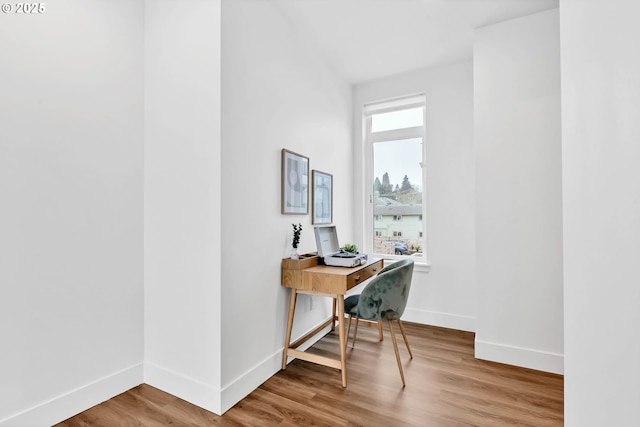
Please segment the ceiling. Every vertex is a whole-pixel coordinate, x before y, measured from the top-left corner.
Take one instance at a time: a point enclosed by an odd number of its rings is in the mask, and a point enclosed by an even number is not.
[[[472,57],[473,29],[557,7],[559,0],[272,0],[289,19],[305,39],[316,46],[330,62],[337,71],[353,85],[417,69],[468,59]]]

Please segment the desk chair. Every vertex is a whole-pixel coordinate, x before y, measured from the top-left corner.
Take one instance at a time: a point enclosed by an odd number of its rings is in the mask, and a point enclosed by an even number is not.
[[[400,319],[405,309],[408,298],[412,277],[414,263],[413,259],[403,259],[384,268],[365,287],[360,295],[353,295],[346,298],[344,302],[345,308],[345,313],[349,314],[349,325],[347,331],[347,338],[350,331],[351,317],[356,316],[356,324],[352,347],[355,345],[355,341],[359,319],[381,322],[387,319],[395,351],[398,366],[403,385],[405,387],[405,381],[392,321],[397,319],[406,347],[412,359],[412,354],[402,323]]]

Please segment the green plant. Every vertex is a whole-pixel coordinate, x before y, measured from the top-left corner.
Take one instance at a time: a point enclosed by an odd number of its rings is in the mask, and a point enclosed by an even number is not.
[[[346,252],[357,253],[358,251],[357,245],[348,243],[344,245],[342,249]]]
[[[293,228],[293,236],[292,247],[297,249],[300,240],[301,230],[302,232],[302,227],[301,223],[297,224],[292,224]]]

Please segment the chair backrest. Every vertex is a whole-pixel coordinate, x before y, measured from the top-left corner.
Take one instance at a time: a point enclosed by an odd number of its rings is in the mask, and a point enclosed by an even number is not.
[[[358,317],[369,320],[389,319],[392,320],[399,319],[402,315],[405,309],[409,294],[412,278],[414,263],[413,259],[404,259],[383,269],[363,290],[359,298],[357,309],[357,313]]]

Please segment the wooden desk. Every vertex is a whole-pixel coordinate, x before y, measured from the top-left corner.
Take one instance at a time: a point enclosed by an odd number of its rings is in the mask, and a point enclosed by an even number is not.
[[[342,386],[346,388],[346,338],[344,324],[344,296],[348,290],[377,274],[383,267],[383,260],[379,258],[369,259],[366,264],[352,268],[318,265],[318,256],[302,256],[301,260],[282,259],[282,286],[291,288],[291,292],[286,335],[283,355],[282,370],[286,369],[287,357],[293,357],[342,370]],[[332,317],[317,328],[299,339],[293,343],[290,342],[297,296],[299,293],[331,297],[334,301]],[[340,345],[340,360],[304,352],[296,349],[301,345],[330,324],[335,328],[336,312],[336,305],[338,313]]]

